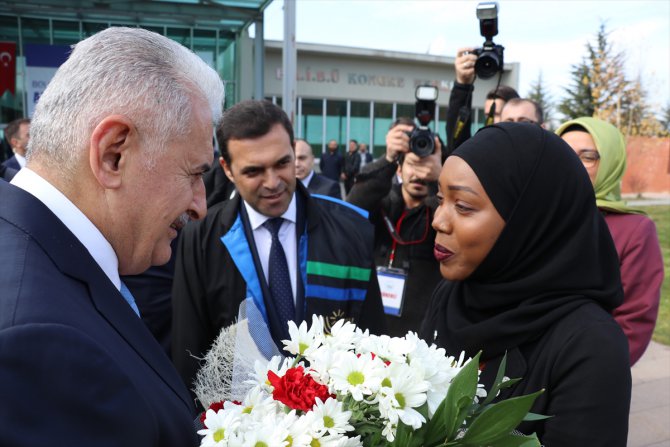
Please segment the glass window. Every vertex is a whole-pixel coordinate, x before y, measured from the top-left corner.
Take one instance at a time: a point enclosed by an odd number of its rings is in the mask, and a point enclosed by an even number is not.
[[[191,45],[190,28],[176,28],[168,27],[167,30],[167,37],[179,43],[187,48],[191,49]]]
[[[374,158],[377,158],[385,154],[386,150],[386,135],[393,120],[393,105],[389,103],[381,103],[375,102],[374,107],[373,141],[373,144],[370,150]]]
[[[21,20],[23,44],[28,44],[32,43],[37,44],[50,44],[49,25],[48,19],[39,19],[25,18]]]
[[[79,22],[73,21],[59,21],[55,20],[52,22],[53,28],[53,43],[56,45],[71,45],[80,41],[80,35]]]
[[[193,29],[193,51],[197,54],[209,65],[213,68],[217,66],[214,59],[216,51],[216,30]]]
[[[370,144],[370,102],[355,102],[351,101],[350,124],[350,139],[354,139],[361,143]]]
[[[107,23],[89,22],[82,22],[83,38],[87,38],[109,27]]]
[[[346,101],[341,101],[333,100],[331,101],[327,101],[326,112],[326,142],[334,139],[334,140],[338,142],[338,150],[343,154],[343,148],[346,148],[346,122],[347,112]]]
[[[414,104],[397,104],[396,109],[396,118],[406,117],[407,118],[414,119],[416,111]]]
[[[9,16],[4,16],[0,15],[0,41],[9,41],[18,42],[18,22],[17,17]],[[19,50],[17,49],[17,55]]]
[[[302,116],[300,117],[302,125],[302,138],[306,140],[310,145],[320,153],[323,142],[323,99],[308,99],[302,98]],[[319,156],[319,154],[314,155]]]

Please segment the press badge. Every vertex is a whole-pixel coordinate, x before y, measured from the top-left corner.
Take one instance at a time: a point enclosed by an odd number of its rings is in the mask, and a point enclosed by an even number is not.
[[[398,317],[401,315],[404,298],[404,293],[407,274],[405,270],[400,268],[384,267],[377,267],[377,274],[384,310],[386,314]]]

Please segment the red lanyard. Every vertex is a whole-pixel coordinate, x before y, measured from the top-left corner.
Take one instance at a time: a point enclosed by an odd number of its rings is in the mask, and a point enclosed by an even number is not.
[[[383,218],[385,222],[387,230],[393,240],[390,257],[389,258],[389,267],[392,267],[395,256],[397,245],[414,245],[422,243],[426,240],[429,232],[429,208],[425,205],[425,214],[426,212],[425,221],[426,223],[424,233],[420,239],[411,241],[404,241],[400,236],[401,227],[404,219],[407,215],[407,210],[405,209],[402,213],[395,226],[392,225],[390,219],[383,212]]]

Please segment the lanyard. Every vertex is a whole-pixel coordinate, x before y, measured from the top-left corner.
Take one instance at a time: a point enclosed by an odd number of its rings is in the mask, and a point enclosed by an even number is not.
[[[400,233],[401,227],[405,217],[407,216],[407,209],[403,210],[403,211],[394,228],[390,220],[384,212],[382,212],[385,225],[389,234],[393,240],[390,257],[389,258],[389,268],[392,266],[395,256],[396,249],[398,245],[416,245],[424,242],[428,236],[429,230],[429,208],[425,205],[425,228],[423,236],[419,239],[411,241],[405,241],[401,238]]]

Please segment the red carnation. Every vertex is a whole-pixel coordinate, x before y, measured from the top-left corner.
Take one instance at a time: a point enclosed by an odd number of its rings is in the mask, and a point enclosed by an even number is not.
[[[281,402],[292,409],[301,410],[306,412],[311,410],[316,401],[317,396],[324,402],[331,396],[328,392],[328,387],[317,383],[309,374],[304,374],[303,367],[301,366],[287,370],[284,376],[280,377],[272,371],[268,371],[268,380],[274,388],[273,393],[273,398]]]

